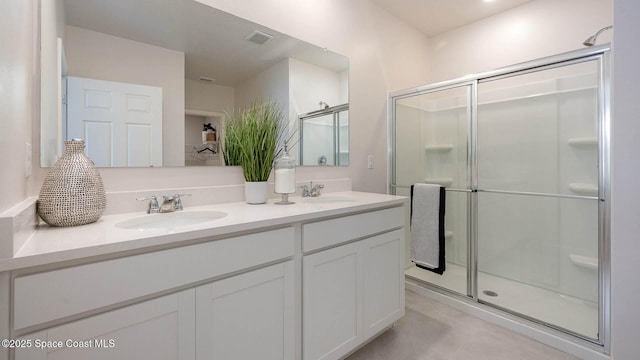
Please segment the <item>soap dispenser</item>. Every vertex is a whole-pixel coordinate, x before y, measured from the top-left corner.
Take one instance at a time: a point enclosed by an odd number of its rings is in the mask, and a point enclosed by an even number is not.
[[[288,152],[287,142],[285,141],[283,154],[277,158],[274,163],[275,173],[275,193],[282,194],[282,200],[275,204],[282,205],[295,204],[291,202],[287,199],[289,194],[295,193],[296,189],[296,182],[295,171],[296,163],[295,158],[291,156]]]

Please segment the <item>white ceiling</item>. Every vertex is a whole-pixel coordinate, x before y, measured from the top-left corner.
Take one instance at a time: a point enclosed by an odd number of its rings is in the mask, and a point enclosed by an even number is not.
[[[534,0],[412,0],[370,0],[405,22],[411,25],[430,37],[482,19],[521,5]]]
[[[64,0],[67,24],[95,31],[184,52],[185,56],[185,77],[196,80],[201,76],[214,78],[219,85],[233,86],[251,76],[266,69],[287,56],[342,72],[349,67],[347,58],[311,45],[259,25],[190,0]],[[494,0],[488,4],[485,0],[370,0],[399,18],[430,36],[467,24],[523,4],[533,0]],[[244,38],[256,29],[272,34],[274,38],[261,47],[248,42]]]
[[[185,77],[196,80],[201,76],[213,78],[218,85],[234,86],[246,79],[289,57],[341,72],[348,69],[348,58],[262,26],[190,0],[64,0],[66,24],[122,38],[183,52],[185,53]],[[263,45],[259,45],[246,41],[246,37],[255,30],[259,30],[275,37]]]

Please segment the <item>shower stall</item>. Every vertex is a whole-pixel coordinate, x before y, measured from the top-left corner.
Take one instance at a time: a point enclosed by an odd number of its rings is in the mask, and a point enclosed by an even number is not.
[[[608,159],[609,49],[605,45],[524,63],[491,72],[393,93],[390,97],[390,163],[390,193],[410,196],[410,185],[417,183],[441,184],[446,190],[445,229],[446,272],[440,275],[413,266],[407,257],[406,277],[411,281],[443,294],[486,306],[579,338],[607,351],[609,320]]]
[[[325,105],[324,109],[317,110],[309,113],[298,115],[300,134],[299,140],[300,146],[300,165],[340,165],[344,166],[349,165],[349,104],[347,103],[331,107],[323,102],[319,103]]]

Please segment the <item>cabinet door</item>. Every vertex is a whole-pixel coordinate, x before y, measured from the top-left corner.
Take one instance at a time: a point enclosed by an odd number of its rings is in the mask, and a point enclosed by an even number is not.
[[[373,237],[363,240],[364,246],[364,337],[369,338],[390,325],[404,315],[404,233],[401,229]]]
[[[245,359],[278,360],[294,358],[295,320],[294,270],[293,262],[289,261],[198,287],[196,291],[196,355],[198,359]]]
[[[172,360],[195,359],[195,290],[191,289],[178,293],[151,300],[42,331],[21,338],[30,342],[32,347],[27,349],[16,349],[15,360],[60,360],[143,359],[161,359]],[[47,347],[36,350],[35,345]],[[51,346],[60,343],[61,347]]]
[[[337,359],[343,356],[360,344],[363,339],[362,324],[362,242],[356,242],[303,257],[303,356],[304,360],[327,359]]]

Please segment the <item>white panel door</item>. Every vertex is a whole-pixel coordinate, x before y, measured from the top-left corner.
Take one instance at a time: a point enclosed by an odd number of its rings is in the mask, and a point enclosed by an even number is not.
[[[352,350],[363,341],[362,320],[363,288],[362,257],[363,251],[362,242],[356,242],[303,257],[303,359],[308,360],[321,359],[325,360],[341,358]]]
[[[162,166],[162,88],[141,85],[74,77],[68,77],[67,84],[68,89],[67,114],[67,139],[77,138],[84,139],[86,143],[86,153],[98,167],[114,167],[133,166],[137,167]]]
[[[196,359],[237,359],[288,360],[294,358],[295,320],[294,266],[292,261],[286,262],[201,286],[196,289]]]
[[[395,231],[383,234],[364,240],[364,332],[365,338],[368,338],[383,330],[404,315],[404,230],[396,230]]]
[[[161,360],[176,360],[195,359],[195,289],[190,289],[182,292],[151,300],[49,329],[23,337],[22,340],[30,341],[31,348],[16,349],[15,360],[107,360],[113,359],[128,360],[148,359]],[[49,341],[48,346],[43,349],[35,348],[42,341]],[[51,346],[60,343],[61,347]],[[47,306],[45,299],[43,305]]]

